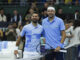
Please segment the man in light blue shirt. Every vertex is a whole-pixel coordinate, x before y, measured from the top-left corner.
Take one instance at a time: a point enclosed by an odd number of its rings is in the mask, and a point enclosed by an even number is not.
[[[54,60],[54,58],[56,58],[56,60],[63,60],[63,54],[58,51],[62,48],[64,48],[63,42],[64,42],[65,38],[66,35],[65,35],[65,31],[64,30],[65,30],[65,26],[63,20],[60,18],[56,16],[55,16],[55,8],[54,7],[49,7],[47,8],[47,14],[48,14],[48,17],[44,19],[43,19],[42,26],[43,26],[44,32],[45,33],[45,39],[46,39],[46,42],[45,43],[46,43],[46,46],[45,47],[47,50],[54,49],[53,53],[51,53],[46,55],[46,60]],[[47,45],[50,45],[50,46]],[[50,47],[50,46],[52,46]],[[51,48],[51,47],[53,47]]]
[[[32,20],[33,21],[29,24],[24,26],[22,30],[21,34],[17,41],[17,46],[20,42],[21,36],[22,38],[25,34],[26,41],[25,39],[25,44],[23,56],[23,59],[26,60],[28,59],[29,60],[35,59],[39,57],[40,57],[39,52],[38,54],[36,48],[37,46],[40,42],[40,38],[43,31],[43,30],[42,26],[38,24],[39,16],[37,13],[33,13],[31,18]],[[13,53],[17,54],[19,52],[16,51]],[[41,47],[37,48],[40,49],[40,48]]]

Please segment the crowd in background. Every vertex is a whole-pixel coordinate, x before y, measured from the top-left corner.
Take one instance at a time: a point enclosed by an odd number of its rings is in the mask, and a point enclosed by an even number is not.
[[[5,14],[5,11],[2,7],[0,10],[0,40],[16,40],[19,35],[20,31],[21,31],[22,27],[23,26],[30,23],[31,21],[31,14],[32,16],[33,12],[35,12],[35,11],[39,13],[40,18],[39,22],[41,25],[42,20],[47,17],[47,7],[50,5],[48,2],[44,3],[44,7],[41,9],[38,8],[36,3],[32,3],[30,8],[29,8],[27,12],[26,10],[25,16],[23,16],[17,11],[19,10],[14,10],[12,13],[14,14],[7,14],[9,15]],[[80,19],[80,15],[79,10],[76,9],[74,14],[69,13],[71,14],[67,13],[69,14],[65,13],[63,13],[63,9],[61,7],[57,9],[59,10],[56,11],[56,16],[57,16],[63,19],[65,23],[66,22],[70,20],[74,20],[72,21],[79,19]]]
[[[4,8],[0,8],[0,41],[5,41],[3,40],[10,41],[16,41],[18,37],[19,36],[22,29],[24,25],[26,25],[30,23],[31,21],[31,16],[35,11],[39,13],[40,18],[38,22],[39,22],[40,25],[42,21],[42,20],[47,17],[48,17],[47,14],[47,8],[49,5],[53,5],[53,3],[58,4],[64,3],[65,4],[74,4],[78,5],[80,2],[80,0],[3,0],[3,2],[7,2],[9,4],[16,4],[16,2],[20,2],[21,5],[22,3],[22,5],[26,3],[27,2],[36,2],[34,1],[39,2],[44,2],[43,7],[44,8],[40,9],[37,7],[37,3],[33,3],[29,4],[31,5],[28,10],[27,12],[26,10],[25,16],[21,15],[18,11],[18,10],[15,9],[12,13],[13,14],[5,14],[5,12]],[[67,32],[70,27],[72,26],[74,21],[79,20],[80,20],[80,12],[77,8],[75,11],[76,12],[72,14],[70,13],[63,13],[63,10],[60,6],[56,12],[56,16],[57,16],[63,19],[63,20],[65,24],[66,30],[65,28],[66,34],[69,33],[70,35],[71,31],[73,30],[70,30],[70,32]],[[69,55],[71,54],[74,55],[74,54],[70,52],[66,54]],[[50,1],[50,3],[49,3],[45,1]],[[74,49],[73,47],[74,52],[76,53]],[[65,57],[67,60],[68,55],[67,57]],[[67,41],[70,42],[70,40]],[[69,49],[70,50],[73,48]],[[66,43],[65,44],[66,46]]]
[[[78,5],[80,2],[80,0],[1,0],[2,4],[20,4],[22,6],[26,4],[26,3],[35,2],[39,2],[43,3],[48,2],[56,4],[73,4]]]

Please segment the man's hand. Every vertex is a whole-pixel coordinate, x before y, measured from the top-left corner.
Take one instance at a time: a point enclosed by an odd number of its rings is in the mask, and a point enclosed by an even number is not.
[[[15,49],[14,54],[17,55],[18,53],[17,49],[16,51]]]
[[[42,41],[43,39],[43,44],[45,44],[45,40],[47,39],[43,38]]]
[[[53,51],[58,52],[59,52],[59,51],[61,48],[59,46]]]

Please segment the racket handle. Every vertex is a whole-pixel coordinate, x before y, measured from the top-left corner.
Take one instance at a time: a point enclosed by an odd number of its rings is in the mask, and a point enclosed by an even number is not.
[[[59,52],[67,53],[67,50],[59,50]]]

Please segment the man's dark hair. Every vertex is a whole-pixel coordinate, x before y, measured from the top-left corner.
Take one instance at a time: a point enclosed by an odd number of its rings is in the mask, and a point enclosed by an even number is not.
[[[35,11],[34,12],[32,15],[34,14],[38,14],[39,17],[39,13]]]

